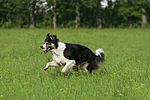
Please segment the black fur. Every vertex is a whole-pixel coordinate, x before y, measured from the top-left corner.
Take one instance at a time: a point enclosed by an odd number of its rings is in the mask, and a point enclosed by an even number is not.
[[[55,49],[57,49],[58,45],[58,41],[59,41],[56,36],[57,35],[50,35],[49,37],[49,32],[46,37],[45,42],[49,43],[49,44],[53,43],[55,46]],[[51,48],[51,50],[54,49],[54,48]]]
[[[63,56],[68,59],[70,60],[74,60],[77,67],[79,65],[84,65],[85,63],[89,64],[87,66],[87,71],[88,69],[89,73],[92,73],[92,70],[95,70],[99,68],[98,64],[99,62],[103,62],[104,60],[104,52],[100,52],[100,56],[99,54],[98,56],[93,53],[90,49],[84,46],[78,44],[74,44],[64,43],[65,44],[65,48],[63,52]],[[49,50],[56,49],[58,48],[58,45],[59,41],[56,36],[57,35],[50,35],[49,37],[49,33],[48,33],[45,40],[46,41],[44,42],[49,44],[49,47],[48,48],[51,48]],[[44,52],[48,52],[48,50],[49,49],[45,49],[47,50]],[[51,46],[51,44],[54,44],[54,46]],[[44,49],[42,45],[41,47],[43,49]]]
[[[70,44],[66,43],[66,49],[64,51],[64,56],[68,59],[77,61],[76,62],[76,64],[77,66],[85,62],[89,63],[88,67],[87,65],[87,69],[91,74],[92,70],[95,70],[99,68],[99,67],[97,63],[103,60],[102,59],[102,58],[98,56],[97,56],[88,48],[84,46],[77,44]]]

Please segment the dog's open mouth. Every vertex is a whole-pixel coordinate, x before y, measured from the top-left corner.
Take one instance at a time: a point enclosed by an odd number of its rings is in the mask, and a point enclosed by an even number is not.
[[[46,48],[48,49],[43,52],[46,53],[52,49],[50,48]]]
[[[46,50],[46,51],[43,52],[46,53],[50,50]]]

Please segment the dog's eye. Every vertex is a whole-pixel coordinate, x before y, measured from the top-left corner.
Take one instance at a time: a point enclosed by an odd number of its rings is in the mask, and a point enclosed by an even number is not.
[[[46,43],[46,45],[48,44],[50,43]],[[43,44],[45,44],[44,42]]]

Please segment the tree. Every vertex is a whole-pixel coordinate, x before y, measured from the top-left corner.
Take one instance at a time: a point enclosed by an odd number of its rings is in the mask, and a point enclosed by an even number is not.
[[[7,18],[7,23],[6,21],[7,28],[10,28],[11,23],[11,19],[10,8],[10,0],[7,0],[8,9]]]
[[[6,24],[8,20],[8,16],[7,18],[8,14],[8,1],[6,0],[0,0],[0,27],[7,28],[7,25]]]
[[[149,26],[150,22],[150,0],[97,0],[56,0],[44,0],[0,0],[0,28],[35,28],[35,25],[37,28],[52,27],[56,28],[58,27],[62,28],[67,27],[71,27],[80,28],[78,27],[94,28],[99,27],[97,28],[102,28],[102,25],[104,28],[115,27],[123,28],[128,27],[145,27]],[[104,5],[101,5],[100,1],[105,1],[105,3],[101,3]],[[102,7],[107,6],[104,8]]]
[[[102,24],[101,13],[99,9],[97,19],[97,25],[98,29],[102,29]]]
[[[52,14],[53,6],[52,5],[53,1],[51,0],[36,0],[35,3],[35,10],[34,14],[35,12],[35,17],[36,27],[38,28],[51,27],[52,25]]]
[[[101,15],[100,11],[101,13],[100,3],[99,5],[100,0],[91,0],[85,1],[87,0],[81,0],[81,2],[80,6],[81,4],[80,8],[81,10],[80,11],[81,25],[80,23],[81,27],[99,27],[100,29],[101,21]]]
[[[57,18],[57,26],[62,28],[69,27],[75,27],[76,21],[75,22],[76,12],[76,0],[57,0],[57,9],[56,10],[57,14],[56,12]]]
[[[76,5],[76,28],[79,28],[80,26],[80,15],[79,8],[79,4],[80,0],[77,0]]]
[[[146,9],[144,8],[142,8],[142,21],[141,26],[144,27],[146,26],[144,25],[148,23],[147,22]]]
[[[34,0],[31,0],[30,9],[30,23],[29,28],[35,28],[35,17],[34,13],[35,9],[35,4]]]
[[[57,26],[56,13],[56,0],[53,0],[53,10],[54,8],[53,17],[53,28],[56,29],[57,27]]]
[[[148,15],[146,11],[146,8],[148,8],[150,1],[150,0],[138,0],[138,3],[136,4],[140,5],[141,9],[141,27],[145,27],[145,26],[147,23],[147,15]]]

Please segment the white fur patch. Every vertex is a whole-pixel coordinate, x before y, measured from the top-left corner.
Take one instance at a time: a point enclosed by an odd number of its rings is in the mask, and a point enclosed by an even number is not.
[[[105,53],[104,52],[102,49],[102,48],[100,48],[95,51],[96,56],[101,56],[99,57],[103,58],[101,55],[101,53]]]
[[[63,54],[66,47],[66,44],[61,42],[58,42],[58,48],[56,49],[52,49],[51,52],[53,60],[54,61],[60,64],[60,65],[64,65],[69,62],[71,61],[72,63],[73,61],[75,66],[75,61],[74,60],[70,60],[64,57],[64,54]]]
[[[47,46],[45,42],[42,46],[43,46],[43,49],[41,50],[46,51],[47,50]]]

